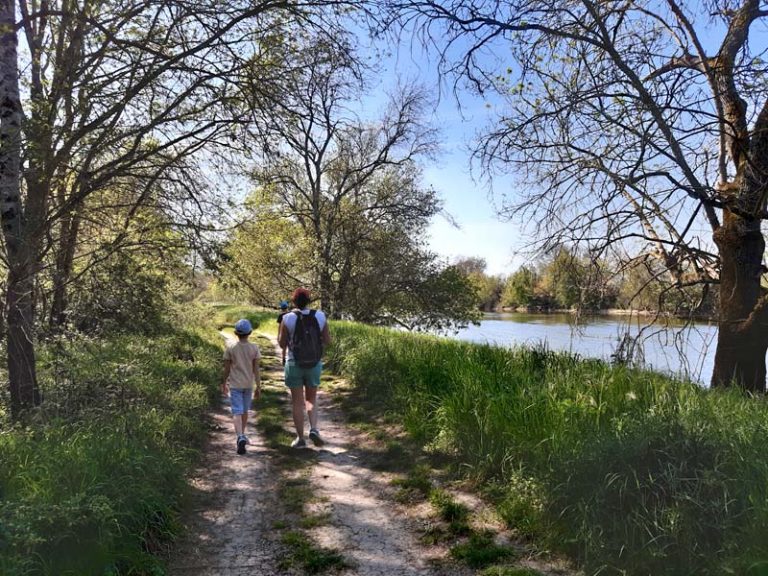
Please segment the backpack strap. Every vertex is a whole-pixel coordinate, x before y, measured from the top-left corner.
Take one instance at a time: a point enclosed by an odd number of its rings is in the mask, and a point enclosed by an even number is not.
[[[300,311],[295,311],[291,312],[296,316],[296,322],[294,325],[294,329],[293,333],[290,338],[291,342],[296,338],[300,330],[303,330],[303,320],[302,315]]]

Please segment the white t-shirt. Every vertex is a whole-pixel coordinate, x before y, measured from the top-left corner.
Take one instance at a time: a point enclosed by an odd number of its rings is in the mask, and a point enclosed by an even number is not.
[[[282,323],[285,327],[288,333],[288,341],[289,343],[287,357],[290,361],[294,359],[292,351],[290,347],[290,343],[292,340],[295,329],[297,318],[295,314],[295,309],[283,316]],[[320,310],[316,310],[315,314],[321,334],[326,323],[326,318],[324,313]],[[310,314],[310,308],[304,308],[301,312],[304,317]]]

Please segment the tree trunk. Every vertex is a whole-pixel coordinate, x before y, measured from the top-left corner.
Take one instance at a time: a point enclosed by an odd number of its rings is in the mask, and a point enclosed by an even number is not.
[[[24,270],[25,266],[15,266],[9,275],[7,299],[8,368],[11,398],[11,412],[14,418],[18,418],[22,413],[32,407],[40,404],[40,398],[36,376],[35,354],[33,334],[34,317],[33,308],[33,277],[30,270]]]
[[[761,289],[762,260],[765,248],[765,243],[761,232],[759,219],[744,219],[725,210],[723,224],[713,236],[719,249],[721,260],[719,329],[714,369],[711,383],[713,387],[722,387],[734,384],[750,391],[764,392],[766,385],[766,351],[768,347],[768,327],[766,323],[766,302]]]
[[[67,308],[69,303],[67,287],[71,277],[76,246],[80,223],[80,211],[76,210],[74,214],[63,218],[60,225],[61,235],[58,245],[53,283],[53,294],[50,315],[50,325],[55,328],[64,325],[67,319]]]
[[[320,305],[325,314],[330,318],[332,318],[334,313],[335,305],[333,297],[333,283],[331,279],[331,274],[328,269],[330,265],[324,259],[321,264],[321,268],[318,275],[319,279],[319,287]]]
[[[37,386],[33,334],[34,317],[33,301],[34,269],[35,263],[31,257],[32,249],[28,240],[24,209],[21,197],[21,135],[22,113],[19,91],[17,47],[18,43],[15,26],[16,0],[0,0],[0,216],[6,247],[9,267],[5,307],[8,344],[7,358],[12,416],[16,419],[26,410],[39,403],[40,399]]]

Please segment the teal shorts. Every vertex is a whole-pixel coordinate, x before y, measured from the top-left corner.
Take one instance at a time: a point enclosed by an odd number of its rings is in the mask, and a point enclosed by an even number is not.
[[[287,360],[284,370],[285,385],[290,388],[294,388],[302,386],[319,387],[322,369],[323,365],[321,361],[311,368],[302,368],[297,365],[294,360]]]

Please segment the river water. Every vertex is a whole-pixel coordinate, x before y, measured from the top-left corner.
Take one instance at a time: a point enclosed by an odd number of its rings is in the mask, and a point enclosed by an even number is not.
[[[687,326],[677,323],[667,325],[649,324],[650,320],[647,316],[603,316],[581,317],[577,324],[573,316],[563,314],[487,313],[479,326],[471,326],[458,332],[454,337],[462,340],[506,346],[521,345],[545,345],[552,350],[571,352],[580,356],[604,359],[610,361],[625,336],[633,337],[640,336],[634,357],[646,367],[703,383],[708,383],[713,369],[717,329],[715,324],[697,323]]]

